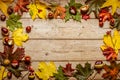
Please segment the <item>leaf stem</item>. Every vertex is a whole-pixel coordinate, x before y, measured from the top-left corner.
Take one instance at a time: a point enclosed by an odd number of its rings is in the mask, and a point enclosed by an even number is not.
[[[25,77],[30,73],[28,72],[20,79],[23,80],[24,78]]]

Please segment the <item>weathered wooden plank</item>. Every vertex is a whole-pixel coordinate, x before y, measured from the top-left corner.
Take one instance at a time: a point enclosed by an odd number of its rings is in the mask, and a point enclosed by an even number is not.
[[[55,60],[62,61],[66,60],[64,61],[79,60],[105,60],[105,58],[102,54],[102,51],[100,49],[100,45],[102,45],[103,44],[101,40],[29,40],[26,44],[25,42],[24,48],[25,46],[26,54],[27,54],[33,57],[31,58],[34,60]]]
[[[90,18],[88,21],[82,20],[81,24],[80,22],[77,22],[72,20],[65,23],[64,21],[59,19],[55,20],[44,20],[38,19],[34,21],[33,21],[30,19],[21,19],[22,24],[23,22],[23,27],[25,27],[29,25],[33,25],[33,27],[31,33],[29,34],[30,38],[40,38],[38,39],[42,38],[45,39],[43,38],[52,39],[102,39],[102,38],[106,31],[110,30],[112,30],[108,28],[109,26],[110,25],[106,22],[103,28],[100,28],[98,25],[98,20],[94,19],[91,20]],[[3,26],[5,26],[5,22],[0,22],[0,27]]]

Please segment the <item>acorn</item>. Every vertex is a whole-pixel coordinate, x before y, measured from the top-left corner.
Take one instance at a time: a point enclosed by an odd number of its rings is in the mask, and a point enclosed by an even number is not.
[[[75,15],[77,14],[77,10],[76,7],[72,6],[69,8],[69,10],[70,14]]]
[[[4,66],[8,66],[10,64],[10,60],[9,59],[5,59],[4,61],[3,59],[3,64]]]
[[[8,36],[9,35],[9,31],[6,27],[2,27],[1,30],[1,32],[3,36]]]
[[[11,5],[9,8],[8,6],[7,12],[10,16],[13,12],[13,9]]]
[[[7,74],[7,78],[10,79],[12,78],[12,72],[9,71]]]
[[[34,80],[35,78],[35,77],[34,73],[30,72],[29,76],[28,74],[28,79],[30,80]]]
[[[103,61],[99,60],[95,62],[94,68],[99,72],[101,72],[99,71],[103,68],[104,64]]]
[[[26,56],[24,61],[25,63],[25,64],[29,65],[31,62],[31,57],[30,56]]]
[[[49,14],[48,12],[48,17],[49,19],[53,19],[54,17],[54,15],[51,11]]]
[[[84,14],[82,15],[87,14],[88,10],[89,10],[89,6],[87,5],[85,5],[81,7],[80,10],[81,14]]]
[[[31,32],[31,26],[27,26],[26,28],[26,32],[29,33]]]
[[[19,64],[18,60],[13,60],[11,63],[12,68],[17,69],[18,69],[19,65]]]
[[[6,17],[3,13],[0,17],[1,22],[2,21],[5,21],[6,19]]]

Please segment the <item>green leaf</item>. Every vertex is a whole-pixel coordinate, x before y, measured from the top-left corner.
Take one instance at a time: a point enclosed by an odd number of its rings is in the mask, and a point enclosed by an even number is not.
[[[68,80],[68,79],[64,74],[62,68],[62,66],[59,66],[57,72],[59,73],[54,73],[55,79],[56,80]]]
[[[75,3],[75,7],[78,9],[81,9],[79,8],[83,5],[80,3]]]
[[[12,72],[15,76],[16,78],[17,76],[17,78],[21,76],[21,71],[17,69],[14,69],[10,67],[9,66],[8,71]]]
[[[70,2],[69,6],[74,6],[75,4],[75,0],[70,0]]]
[[[78,21],[82,22],[81,21],[81,16],[79,12],[78,11],[75,17],[75,20]]]
[[[6,22],[7,26],[10,30],[10,31],[14,31],[17,27],[18,28],[22,27],[22,23],[20,21],[19,23],[19,18],[20,20],[21,16],[13,14],[11,14]]]
[[[78,79],[76,80],[85,80],[93,73],[93,69],[91,67],[91,63],[90,65],[87,61],[87,64],[86,62],[84,67],[80,64],[79,63],[76,67],[76,71],[74,76]]]

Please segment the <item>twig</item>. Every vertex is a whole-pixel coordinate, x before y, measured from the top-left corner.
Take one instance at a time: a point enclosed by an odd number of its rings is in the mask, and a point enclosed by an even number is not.
[[[25,77],[30,73],[28,72],[20,79],[23,80],[24,76]]]

